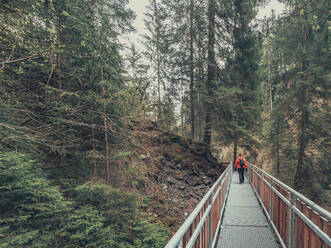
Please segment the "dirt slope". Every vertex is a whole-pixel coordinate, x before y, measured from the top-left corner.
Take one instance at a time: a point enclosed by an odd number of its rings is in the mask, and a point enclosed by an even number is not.
[[[132,127],[135,140],[140,143],[141,158],[147,168],[147,180],[144,184],[148,186],[142,189],[140,193],[151,197],[151,202],[149,205],[148,214],[153,215],[161,222],[167,224],[173,233],[195,207],[212,184],[219,176],[224,169],[210,153],[210,152],[203,143],[195,142],[170,133],[166,133],[159,131],[155,123],[151,122],[136,122]]]

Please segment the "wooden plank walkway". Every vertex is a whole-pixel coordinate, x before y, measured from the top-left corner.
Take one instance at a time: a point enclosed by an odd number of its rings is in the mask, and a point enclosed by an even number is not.
[[[244,184],[239,184],[239,179],[238,172],[234,172],[233,175],[228,200],[226,205],[225,212],[220,234],[218,240],[217,248],[229,248],[233,247],[240,248],[240,247],[247,248],[275,248],[279,247],[276,241],[271,228],[260,206],[252,188],[248,181],[246,175]]]

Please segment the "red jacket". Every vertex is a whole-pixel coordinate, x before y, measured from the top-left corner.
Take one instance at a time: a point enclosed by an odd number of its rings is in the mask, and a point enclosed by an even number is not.
[[[248,168],[247,165],[246,160],[242,157],[238,157],[236,160],[235,164],[235,168],[241,168],[243,167],[240,166],[240,160],[242,159],[244,162],[244,167],[243,168],[247,168]]]

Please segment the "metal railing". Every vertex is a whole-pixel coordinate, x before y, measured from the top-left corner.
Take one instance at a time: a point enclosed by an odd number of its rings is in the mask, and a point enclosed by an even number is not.
[[[230,164],[214,184],[178,230],[165,247],[166,248],[189,248],[193,247],[206,248],[210,248],[216,246],[217,237],[224,212],[233,172],[232,164]]]
[[[330,237],[331,227],[331,213],[316,204],[301,194],[259,168],[248,162],[248,178],[263,209],[269,220],[271,225],[275,232],[282,247],[287,247],[291,248],[295,247],[299,248],[304,247],[331,247],[331,241]]]

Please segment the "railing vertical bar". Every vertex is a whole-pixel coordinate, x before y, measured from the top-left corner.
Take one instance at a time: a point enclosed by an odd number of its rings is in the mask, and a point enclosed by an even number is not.
[[[209,248],[213,248],[210,246],[212,246],[213,236],[213,213],[212,208],[214,207],[212,207],[210,212],[209,215],[209,231],[208,236],[209,234],[209,240],[208,244]],[[209,201],[209,205],[212,205],[213,201],[213,197],[214,193],[213,192],[210,196]]]
[[[270,178],[270,221],[274,222],[273,221],[273,180],[274,179]]]
[[[223,203],[222,194],[224,186],[223,187],[222,182],[224,182],[224,178],[223,177],[221,181],[220,179],[220,183],[219,187],[221,187],[221,190],[219,192],[219,202],[220,200],[219,208],[220,218],[221,216],[221,211]]]
[[[295,203],[296,198],[294,194],[291,191],[290,196],[290,212],[289,235],[289,247],[292,248],[294,247],[295,233],[295,213],[293,208]]]
[[[258,172],[256,169],[255,173],[256,181],[256,189],[259,196],[259,192],[258,181]]]
[[[261,183],[261,194],[260,192],[261,196],[261,200],[263,205],[264,205],[264,182],[262,179],[260,185]],[[264,174],[263,173],[261,174],[262,178],[264,178]]]

